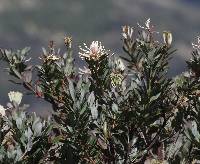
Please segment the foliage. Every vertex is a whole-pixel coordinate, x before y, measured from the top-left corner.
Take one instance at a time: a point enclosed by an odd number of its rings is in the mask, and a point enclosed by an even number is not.
[[[200,99],[199,70],[200,56],[200,42],[198,37],[198,43],[193,45],[192,59],[187,62],[189,71],[182,74],[172,79],[167,76],[169,61],[175,51],[172,46],[172,34],[168,31],[163,31],[163,41],[157,41],[159,34],[155,30],[149,18],[142,27],[139,23],[137,28],[122,26],[122,38],[124,54],[119,57],[104,48],[101,42],[93,41],[88,47],[85,43],[80,48],[80,56],[85,62],[86,66],[79,70],[75,67],[72,50],[72,38],[65,36],[66,53],[61,55],[59,49],[57,50],[53,41],[50,42],[47,50],[43,48],[40,65],[31,66],[28,62],[29,48],[16,51],[1,50],[2,60],[8,63],[8,73],[16,78],[10,82],[23,85],[27,90],[27,94],[32,94],[52,104],[53,113],[47,120],[26,111],[27,105],[20,106],[22,94],[18,92],[9,92],[10,103],[6,107],[0,106],[1,120],[0,149],[2,163],[43,163],[47,162],[58,163],[126,163],[198,163],[200,159]]]
[[[50,130],[50,120],[46,121],[39,117],[37,117],[35,113],[31,114],[27,114],[26,110],[28,105],[19,106],[16,100],[20,100],[22,97],[16,92],[10,92],[9,94],[10,98],[13,94],[15,97],[9,99],[13,102],[8,103],[6,108],[2,108],[5,112],[0,119],[1,123],[1,130],[0,134],[1,138],[1,143],[0,148],[1,154],[0,159],[1,163],[19,163],[17,162],[26,163],[36,163],[40,162],[43,156],[48,152],[48,148],[51,146],[47,144],[48,134]]]

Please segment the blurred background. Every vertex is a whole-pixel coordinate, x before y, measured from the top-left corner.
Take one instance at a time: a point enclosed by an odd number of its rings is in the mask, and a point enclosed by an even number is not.
[[[78,56],[78,46],[84,42],[89,43],[94,40],[102,41],[106,48],[112,50],[112,52],[119,55],[123,55],[121,39],[121,26],[126,25],[136,26],[137,22],[141,24],[150,17],[152,22],[155,26],[156,30],[161,32],[165,30],[170,30],[173,34],[173,46],[178,49],[173,59],[170,64],[171,65],[169,73],[170,77],[185,71],[185,59],[189,59],[191,50],[192,50],[191,43],[200,32],[200,23],[199,19],[200,15],[200,0],[56,0],[0,0],[0,47],[3,48],[20,49],[27,46],[31,47],[31,55],[33,62],[37,62],[38,58],[42,52],[40,47],[46,47],[49,40],[54,40],[57,46],[64,50],[63,40],[64,36],[69,35],[73,37],[74,54],[77,65],[81,66],[82,64]],[[23,91],[23,87],[19,87],[7,81],[11,78],[7,74],[4,69],[6,65],[0,61],[0,104],[4,105],[8,102],[7,93],[11,90],[16,90]],[[41,114],[45,114],[46,110],[50,110],[49,105],[43,102],[39,103],[33,96],[26,96],[22,101],[31,105],[31,110],[35,110]]]

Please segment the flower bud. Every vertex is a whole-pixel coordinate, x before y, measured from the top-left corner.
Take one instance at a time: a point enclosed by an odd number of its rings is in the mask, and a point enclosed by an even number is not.
[[[65,37],[64,40],[64,42],[67,48],[71,48],[72,44],[72,37]]]
[[[115,62],[116,66],[117,69],[121,71],[124,71],[125,70],[125,66],[122,60],[121,59],[117,59]]]
[[[168,47],[171,46],[172,40],[172,33],[168,31],[164,31],[163,34],[163,38],[164,42]]]
[[[12,91],[8,93],[8,95],[10,102],[13,102],[17,104],[18,106],[21,102],[23,94],[19,92]]]

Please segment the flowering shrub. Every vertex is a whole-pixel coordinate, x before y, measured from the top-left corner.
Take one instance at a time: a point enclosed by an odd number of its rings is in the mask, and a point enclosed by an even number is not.
[[[199,36],[197,43],[193,43],[192,59],[187,61],[188,71],[172,79],[167,77],[168,65],[170,59],[175,51],[172,46],[172,34],[168,31],[163,31],[162,40],[158,40],[159,34],[148,19],[143,26],[138,23],[138,28],[127,26],[122,26],[122,35],[123,49],[126,54],[119,57],[108,50],[98,41],[94,41],[89,45],[80,46],[79,54],[86,64],[83,69],[75,67],[72,51],[72,38],[65,36],[66,53],[62,54],[57,50],[53,41],[49,43],[48,49],[43,49],[43,53],[40,58],[42,64],[33,66],[29,64],[30,58],[28,58],[29,48],[16,51],[5,50],[1,49],[1,59],[8,63],[8,73],[16,78],[15,83],[19,83],[27,89],[27,93],[32,94],[52,104],[53,113],[47,120],[26,111],[27,105],[21,106],[22,93],[13,91],[8,94],[10,101],[6,107],[0,106],[0,123],[1,128],[0,137],[0,160],[4,163],[106,163],[147,163],[198,163],[200,159],[200,85],[199,81],[200,73],[200,48]]]

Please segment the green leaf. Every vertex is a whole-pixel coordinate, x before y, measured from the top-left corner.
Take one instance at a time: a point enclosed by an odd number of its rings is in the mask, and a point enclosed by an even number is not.
[[[95,101],[95,97],[93,92],[89,95],[88,100],[88,101],[90,108],[93,119],[97,119],[98,115],[98,109],[97,111],[98,105],[97,101],[96,103]]]
[[[157,95],[151,97],[150,99],[150,103],[158,99],[161,94],[162,93],[158,93]]]
[[[22,78],[21,74],[17,71],[17,68],[16,70],[13,66],[11,69],[14,73],[14,74],[17,78],[22,79]]]
[[[68,79],[69,87],[69,91],[72,98],[74,102],[76,101],[75,96],[75,91],[73,83],[70,79]]]

